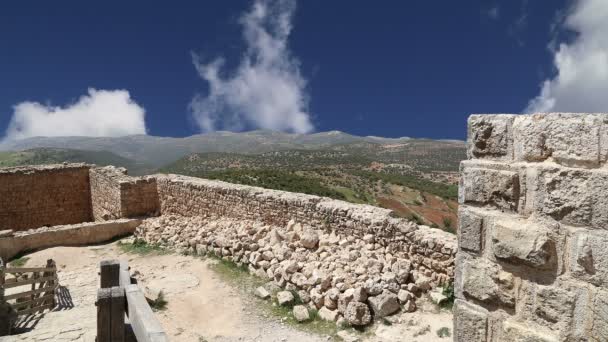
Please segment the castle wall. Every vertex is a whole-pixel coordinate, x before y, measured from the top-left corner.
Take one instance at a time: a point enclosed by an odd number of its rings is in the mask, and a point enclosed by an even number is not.
[[[116,219],[121,218],[142,216],[155,214],[158,211],[159,205],[155,179],[151,177],[132,177],[128,176],[125,169],[110,166],[106,167],[90,168],[90,175],[92,206],[93,217],[96,221]]]
[[[455,283],[456,300],[454,329],[455,341],[608,341],[608,170],[605,166],[608,158],[608,114],[538,114],[534,115],[472,115],[468,122],[468,160],[462,162],[459,192],[460,217],[459,245]]]
[[[39,227],[92,221],[88,166],[81,164],[62,165],[6,168],[0,170],[0,229],[11,229],[16,231]]]

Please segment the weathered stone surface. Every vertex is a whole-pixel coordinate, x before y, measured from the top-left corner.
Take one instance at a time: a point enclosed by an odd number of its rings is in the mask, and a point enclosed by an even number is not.
[[[319,317],[324,320],[334,322],[337,320],[338,316],[338,311],[336,310],[331,310],[325,307],[322,307],[318,312]]]
[[[400,308],[397,296],[393,293],[389,291],[385,290],[379,295],[374,297],[367,298],[374,316],[379,318],[387,316],[399,310]]]
[[[595,301],[591,309],[592,311],[591,325],[590,338],[593,341],[608,341],[608,291],[601,290],[597,293],[595,297]]]
[[[483,238],[482,231],[483,217],[477,214],[476,214],[470,209],[465,206],[460,206],[458,215],[460,221],[458,233],[460,248],[477,253],[481,252]]]
[[[295,305],[293,309],[293,314],[295,319],[299,322],[303,322],[309,320],[310,318],[309,312],[305,305]]]
[[[454,307],[454,337],[456,342],[475,341],[486,341],[488,326],[488,314],[483,308],[477,307],[462,300],[456,300]]]
[[[461,177],[461,182],[459,190],[460,203],[465,204],[469,203],[479,205],[490,205],[500,209],[515,211],[518,205],[519,193],[520,186],[519,181],[519,177],[516,172],[500,170],[486,169],[467,166],[466,161],[461,164],[464,168]]]
[[[293,295],[290,291],[281,291],[277,293],[277,300],[279,305],[284,306],[293,303],[294,299],[295,299]]]
[[[512,159],[512,143],[511,126],[516,115],[510,115],[471,115],[468,120],[468,144],[467,153],[470,158]]]
[[[547,331],[541,331],[537,328],[533,326],[529,326],[517,323],[507,321],[502,324],[503,328],[501,334],[500,341],[509,342],[559,342],[558,338],[554,335]]]
[[[465,296],[472,297],[478,301],[491,305],[501,304],[507,307],[513,307],[515,304],[514,284],[513,275],[500,269],[500,267],[485,260],[472,260],[463,262],[462,279],[463,292]]]
[[[577,278],[591,283],[597,286],[608,287],[608,231],[588,231],[579,229],[573,234],[571,246],[570,262],[572,274]]]
[[[262,286],[259,287],[255,289],[254,294],[258,297],[262,299],[266,299],[270,297],[271,294],[270,293],[267,289]]]
[[[349,303],[344,313],[344,316],[348,323],[355,326],[363,326],[369,324],[371,321],[371,315],[369,307],[364,303],[354,301]]]
[[[492,252],[496,258],[513,264],[524,264],[532,267],[541,268],[547,268],[554,265],[556,257],[555,242],[551,240],[546,228],[536,224],[527,222],[524,220],[502,220],[492,223]]]
[[[560,114],[549,115],[529,115],[517,116],[513,122],[514,152],[515,159],[533,162],[543,161],[550,158],[563,165],[578,167],[595,167],[599,164],[600,150],[600,130],[602,126],[602,120],[599,116],[584,114]]]

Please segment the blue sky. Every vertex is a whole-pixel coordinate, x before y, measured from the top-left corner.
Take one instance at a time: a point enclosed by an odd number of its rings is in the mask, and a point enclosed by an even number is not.
[[[416,1],[277,0],[181,1],[176,3],[140,1],[85,2],[81,1],[13,1],[0,4],[0,131],[10,139],[39,135],[119,135],[144,132],[164,136],[185,136],[218,129],[243,130],[261,128],[300,132],[340,130],[359,135],[430,137],[465,139],[466,117],[472,113],[520,113],[527,110],[608,111],[605,96],[608,78],[607,36],[608,8],[603,0],[541,1],[512,0]]]

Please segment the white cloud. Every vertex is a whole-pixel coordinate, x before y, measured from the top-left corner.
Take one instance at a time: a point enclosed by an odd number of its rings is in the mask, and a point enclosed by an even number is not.
[[[35,102],[23,102],[14,106],[14,112],[5,135],[5,140],[12,140],[38,136],[120,136],[136,134],[145,134],[146,130],[144,118],[145,110],[132,100],[128,91],[124,90],[102,90],[88,89],[88,95],[84,95],[75,103],[62,107],[56,107]]]
[[[565,29],[571,30],[577,33],[576,39],[569,43],[553,44],[554,63],[557,73],[553,78],[545,80],[542,84],[540,94],[530,101],[524,112],[547,112],[551,111],[574,112],[608,112],[608,0],[578,0],[562,24]]]
[[[198,94],[191,100],[190,109],[195,120],[202,131],[227,130],[240,130],[256,128],[305,133],[314,129],[308,109],[308,96],[306,92],[306,81],[300,73],[298,60],[292,56],[288,48],[288,38],[292,28],[292,19],[296,5],[295,0],[255,0],[249,12],[245,13],[240,19],[247,48],[238,67],[226,77],[219,75],[225,62],[221,57],[210,63],[203,63],[198,56],[193,55],[193,62],[201,78],[209,83],[209,93],[205,95]]]

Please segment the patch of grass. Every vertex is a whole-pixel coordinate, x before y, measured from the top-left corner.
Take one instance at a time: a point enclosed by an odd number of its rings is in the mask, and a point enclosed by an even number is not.
[[[446,337],[450,337],[451,336],[450,329],[447,327],[442,327],[436,331],[438,337],[442,338]]]
[[[168,254],[169,252],[168,250],[156,244],[149,244],[143,240],[137,239],[130,243],[123,243],[122,241],[118,241],[117,245],[123,252],[132,254],[147,255],[153,254],[158,255]]]
[[[165,310],[168,303],[164,296],[164,292],[160,291],[157,298],[153,300],[148,300],[148,302],[151,308],[156,311],[160,311]]]
[[[451,311],[454,304],[455,299],[454,288],[453,284],[448,284],[443,287],[442,294],[446,296],[448,298],[443,302],[442,302],[440,306]]]
[[[13,260],[9,263],[9,266],[14,267],[23,267],[27,262],[30,258],[28,257],[22,256],[24,257],[20,257]]]

